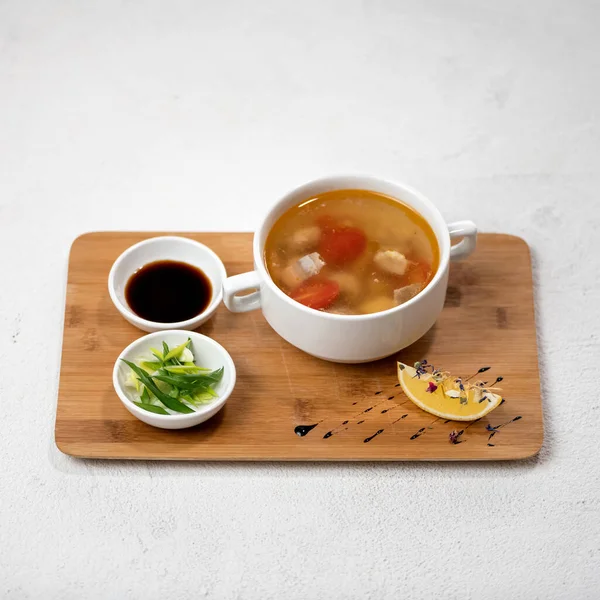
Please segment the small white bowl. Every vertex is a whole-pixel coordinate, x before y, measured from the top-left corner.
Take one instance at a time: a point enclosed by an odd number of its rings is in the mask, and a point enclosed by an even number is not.
[[[116,360],[113,371],[113,384],[118,397],[129,412],[142,421],[155,427],[166,429],[180,429],[195,426],[214,416],[225,404],[235,387],[236,377],[235,365],[228,352],[220,344],[208,337],[195,332],[181,331],[160,331],[143,336],[126,347]],[[221,380],[214,388],[218,396],[213,402],[199,407],[192,413],[168,415],[155,414],[140,408],[133,403],[135,397],[133,389],[125,385],[130,369],[121,359],[133,362],[141,356],[150,355],[150,347],[160,348],[164,340],[171,349],[185,342],[189,336],[192,341],[192,350],[197,365],[214,370],[224,366],[224,372]]]
[[[115,306],[126,320],[143,331],[152,332],[176,329],[194,330],[212,317],[222,300],[222,283],[227,278],[225,266],[216,253],[206,246],[188,238],[176,236],[162,236],[148,239],[131,246],[117,258],[110,271],[108,281],[109,294]],[[200,314],[188,320],[170,323],[163,323],[147,320],[134,313],[127,303],[125,296],[125,290],[128,280],[135,272],[146,264],[161,260],[172,260],[187,263],[202,270],[211,281],[212,289],[212,298],[207,308]]]

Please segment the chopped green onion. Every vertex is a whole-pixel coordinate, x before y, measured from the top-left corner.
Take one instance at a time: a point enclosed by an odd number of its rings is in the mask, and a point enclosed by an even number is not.
[[[169,415],[169,413],[163,408],[162,407],[150,404],[146,404],[139,402],[135,402],[134,400],[134,404],[139,407],[150,412],[157,413],[155,414],[160,414]]]
[[[214,370],[197,366],[194,361],[190,338],[185,342],[170,350],[166,342],[162,341],[162,352],[155,348],[149,349],[156,360],[149,360],[145,357],[135,360],[138,364],[122,359],[131,369],[129,385],[135,387],[140,399],[132,401],[139,407],[156,414],[171,415],[165,408],[175,412],[187,414],[195,412],[193,408],[212,401],[219,396],[213,388],[223,378],[224,367]]]
[[[212,401],[217,394],[210,388],[206,391],[194,394],[193,397],[190,401],[196,404],[203,404]]]
[[[161,402],[168,408],[174,411],[182,413],[190,413],[194,411],[184,404],[164,393],[155,385],[150,376],[142,369],[133,363],[122,359],[136,374],[141,381],[158,399]]]
[[[164,357],[165,362],[173,358],[178,359],[182,353],[188,346],[191,340],[189,339],[184,343],[169,351]]]
[[[140,397],[142,403],[145,404],[150,404],[150,396],[148,390],[145,386],[143,386],[143,390]]]
[[[222,367],[214,371],[192,374],[173,374],[170,376],[176,378],[180,381],[186,382],[193,382],[203,380],[210,382],[215,383],[219,382],[222,378],[224,372],[224,368]],[[171,372],[171,368],[165,367],[165,370]]]
[[[190,374],[202,372],[207,372],[212,370],[210,369],[196,366],[192,364],[186,363],[188,364],[181,365],[165,366],[164,369],[172,373],[190,373]]]
[[[163,359],[163,354],[160,353],[157,349],[153,348],[150,349],[150,350],[153,355],[159,360],[161,364],[164,362]]]
[[[204,389],[213,383],[209,381],[181,380],[181,379],[165,375],[158,374],[153,377],[160,381],[168,384],[172,386],[184,389],[193,391],[201,388]]]

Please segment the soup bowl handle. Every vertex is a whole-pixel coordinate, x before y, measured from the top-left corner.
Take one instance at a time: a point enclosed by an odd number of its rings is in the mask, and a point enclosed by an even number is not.
[[[260,308],[261,304],[260,293],[260,276],[257,271],[253,271],[229,277],[223,281],[223,297],[226,307],[232,312],[246,312]],[[253,289],[258,290],[248,294],[238,297],[238,293]]]
[[[460,260],[469,256],[475,250],[477,234],[477,227],[472,221],[464,220],[448,224],[449,235],[451,240],[459,237],[463,238],[460,242],[450,247],[450,260]]]

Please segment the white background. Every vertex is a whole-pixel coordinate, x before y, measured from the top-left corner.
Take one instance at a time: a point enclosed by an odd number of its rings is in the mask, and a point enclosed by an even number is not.
[[[310,1],[54,1],[1,0],[0,5],[0,383],[3,414],[0,424],[0,597],[4,599],[155,598],[282,599],[323,598],[600,599],[600,478],[599,307],[600,5],[593,1],[494,0]],[[428,195],[449,219],[471,218],[484,230],[522,235],[532,247],[546,428],[546,444],[538,459],[512,464],[443,464],[338,465],[125,463],[75,460],[61,454],[53,443],[67,260],[70,243],[81,231],[109,229],[252,230],[265,208],[286,190],[311,178],[337,172],[368,172],[408,182]]]

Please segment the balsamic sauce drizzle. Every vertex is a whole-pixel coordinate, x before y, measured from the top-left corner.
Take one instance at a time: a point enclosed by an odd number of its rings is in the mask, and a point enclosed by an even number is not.
[[[426,431],[427,430],[433,429],[433,424],[442,419],[440,418],[442,417],[438,417],[432,421],[426,426],[421,428],[414,434],[410,437],[410,441],[418,438],[422,436]]]
[[[464,381],[468,381],[477,375],[487,371],[491,369],[490,365],[486,367],[483,367],[481,368],[475,373],[464,380]]]
[[[316,424],[308,425],[299,425],[295,427],[294,432],[294,433],[300,437],[304,437],[306,435],[316,427],[320,423],[314,423]]]
[[[424,428],[420,428],[415,434],[410,437],[410,440],[412,440],[416,439],[425,432],[425,428],[423,427]]]
[[[352,422],[356,421],[355,425],[360,425],[366,422],[366,419],[355,420],[369,413],[382,404],[395,399],[394,394],[368,407],[346,420],[323,435],[323,439],[328,439],[339,432],[347,430]],[[520,415],[496,426],[487,425],[486,429],[491,433],[488,437],[487,445],[494,448],[495,444],[490,442],[500,429],[523,418]],[[467,429],[479,422],[481,418],[471,422],[458,431],[453,431],[450,440],[452,444],[460,444],[467,440],[460,439]],[[415,440],[434,428],[434,424],[441,420],[441,417],[437,417],[427,425],[418,429],[409,439]],[[293,432],[300,437],[304,437],[323,421],[308,425],[297,425]],[[379,414],[385,414],[409,402],[410,398],[391,407],[381,410]],[[463,381],[468,381],[474,377],[491,369],[493,367],[487,366],[481,368]],[[386,430],[382,428],[362,441],[367,444]],[[390,423],[392,425],[406,418],[410,413],[405,413]],[[489,387],[503,381],[503,377],[499,376]],[[383,394],[384,390],[374,391],[374,397]],[[451,423],[452,419],[445,419],[442,424]],[[506,403],[504,397],[499,405]],[[484,386],[488,387],[488,382],[483,382]],[[359,401],[357,400],[351,406],[357,405]],[[400,387],[400,382],[393,387]]]
[[[491,426],[490,424],[488,431],[490,431],[490,434],[488,438],[488,445],[490,445],[489,442],[500,430],[502,428],[518,420],[522,419],[522,415],[518,415],[508,421],[496,426]]]
[[[326,433],[323,437],[323,439],[328,439],[338,432],[343,431],[349,428],[344,426],[355,420],[362,415],[371,412],[375,408],[388,401],[387,399],[374,404],[376,405],[371,406],[356,414],[349,419],[344,421],[339,425]]]
[[[392,422],[391,424],[393,425],[399,421],[407,417],[408,415],[408,413],[404,414],[400,417]]]
[[[402,406],[408,402],[409,400],[406,401],[398,404],[397,404],[390,408],[382,410],[380,414],[384,414],[391,411],[396,409]]]
[[[368,443],[369,442],[377,436],[384,432],[384,429],[379,429],[376,433],[371,436],[364,439],[364,443]]]
[[[384,432],[384,429],[380,429],[373,435],[363,440],[365,444],[366,443],[370,442],[372,439]],[[393,425],[399,421],[407,417],[409,413],[405,413],[407,414],[404,414],[400,417],[393,421],[392,421],[391,425]],[[361,421],[360,423],[361,423],[365,421]],[[381,411],[384,412],[388,412],[386,411]],[[391,410],[393,409],[389,409],[387,410]],[[396,408],[398,407],[393,407]]]

